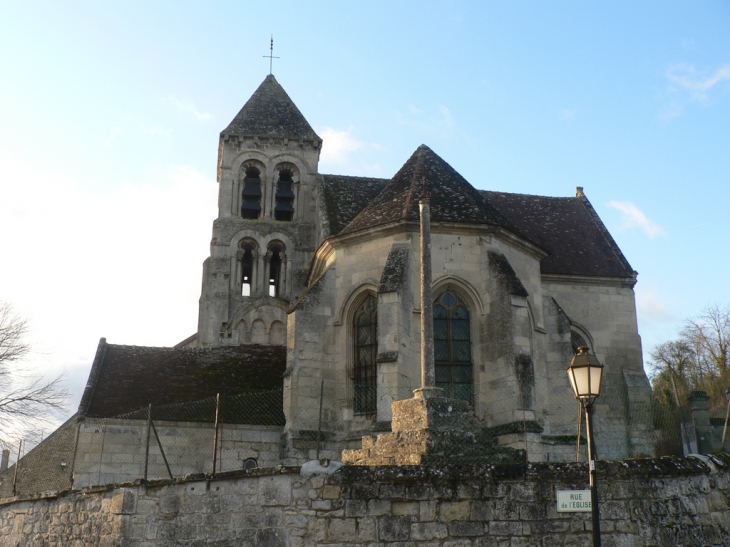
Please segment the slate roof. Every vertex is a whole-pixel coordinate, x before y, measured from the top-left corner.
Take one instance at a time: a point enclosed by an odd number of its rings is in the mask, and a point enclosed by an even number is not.
[[[425,145],[421,145],[385,187],[341,232],[343,234],[355,232],[398,221],[419,221],[419,200],[429,195],[431,199],[431,221],[438,222],[484,224],[502,227],[520,235],[519,230],[496,209],[484,200],[477,190],[446,162]]]
[[[108,344],[102,337],[79,408],[79,415],[93,417],[111,417],[141,409],[149,404],[160,405],[199,400],[218,394],[229,395],[252,391],[282,388],[282,376],[286,367],[286,348],[282,346],[263,346],[259,345],[227,346],[205,349],[184,349],[114,345]]]
[[[231,122],[221,135],[230,135],[286,138],[306,140],[322,140],[314,131],[302,114],[272,74],[265,79]]]
[[[392,180],[332,175],[322,175],[326,215],[330,225],[329,236],[352,232],[400,219],[418,220],[417,204],[422,186],[414,179],[416,158],[421,151],[426,160],[430,156],[446,176],[434,187],[439,193],[432,192],[432,219],[439,213],[435,220],[444,219],[451,222],[463,222],[492,223],[506,227],[546,250],[550,254],[541,261],[541,273],[625,278],[634,276],[633,269],[585,196],[577,197],[550,197],[490,191],[477,191],[431,150],[422,145]],[[483,210],[474,198],[475,193],[488,212],[487,221],[479,221],[472,216]],[[442,188],[450,182],[455,184],[456,190]],[[456,199],[451,202],[448,193],[453,191]]]
[[[325,213],[329,223],[329,235],[335,235],[342,231],[383,189],[390,180],[385,179],[335,175],[322,175],[322,187],[325,204]]]
[[[615,277],[632,277],[635,273],[586,197],[551,197],[488,191],[480,191],[486,201],[496,208],[515,225],[531,240],[551,253],[541,261],[541,272],[545,274],[560,274]]]

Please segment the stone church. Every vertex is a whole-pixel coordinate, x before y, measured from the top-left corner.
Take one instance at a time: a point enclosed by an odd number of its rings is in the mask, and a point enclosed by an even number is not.
[[[427,145],[419,146],[390,179],[320,174],[317,165],[324,143],[273,75],[269,74],[220,135],[217,166],[218,216],[213,223],[209,258],[204,262],[197,333],[172,348],[144,348],[100,343],[78,412],[56,435],[77,426],[80,439],[87,424],[146,407],[265,389],[282,389],[285,420],[268,455],[256,454],[259,463],[301,463],[315,457],[313,438],[325,439],[323,450],[335,460],[344,449],[359,449],[362,437],[390,429],[392,402],[409,398],[420,385],[421,317],[420,301],[419,200],[430,197],[435,381],[446,397],[465,401],[471,418],[491,429],[499,445],[527,450],[530,461],[575,459],[579,409],[565,372],[577,347],[588,346],[604,366],[604,388],[595,410],[597,450],[601,460],[652,455],[651,392],[643,367],[634,291],[636,274],[579,186],[574,197],[547,197],[477,189]]]
[[[427,145],[419,146],[391,179],[319,174],[318,160],[324,144],[273,75],[268,76],[220,136],[218,159],[219,213],[213,225],[210,257],[204,263],[198,332],[184,344],[201,348],[259,345],[286,346],[286,368],[283,375],[287,446],[296,446],[298,432],[317,430],[320,389],[325,380],[323,409],[329,435],[343,444],[391,418],[391,401],[409,397],[420,381],[418,202],[427,192],[431,199],[432,252],[436,381],[448,397],[466,400],[476,417],[493,426],[524,433],[524,422],[540,425],[530,436],[532,458],[562,457],[555,439],[576,434],[577,402],[573,399],[565,371],[577,346],[587,345],[606,367],[606,401],[597,412],[604,441],[598,440],[602,456],[617,458],[652,453],[648,411],[650,388],[643,369],[633,287],[637,277],[580,187],[574,197],[547,197],[478,190]],[[505,433],[499,442],[519,446],[525,435]]]

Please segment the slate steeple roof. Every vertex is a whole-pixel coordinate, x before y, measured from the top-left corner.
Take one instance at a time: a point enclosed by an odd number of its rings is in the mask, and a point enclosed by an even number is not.
[[[286,92],[277,81],[274,76],[269,74],[231,122],[221,135],[230,135],[285,138],[307,140],[322,140],[315,132]]]
[[[475,188],[445,161],[425,145],[421,145],[378,195],[342,230],[342,234],[355,232],[377,226],[399,221],[419,221],[419,200],[430,195],[431,203],[431,222],[484,224],[502,227],[516,234],[521,235],[518,229],[494,207],[487,203]]]

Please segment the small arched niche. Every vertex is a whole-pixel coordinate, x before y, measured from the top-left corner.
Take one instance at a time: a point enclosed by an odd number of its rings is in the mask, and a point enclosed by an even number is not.
[[[277,320],[272,322],[270,330],[270,345],[282,346],[286,344],[286,329],[283,323]]]
[[[251,330],[251,344],[257,344],[266,345],[268,341],[265,324],[261,319],[258,319],[253,322]]]

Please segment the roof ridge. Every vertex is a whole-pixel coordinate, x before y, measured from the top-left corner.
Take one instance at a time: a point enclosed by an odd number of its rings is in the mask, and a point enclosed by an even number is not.
[[[425,178],[423,165],[424,161],[423,155],[422,144],[416,151],[414,155],[417,154],[415,167],[407,193],[404,201],[402,214],[401,218],[406,218],[408,214],[408,210],[415,190],[416,190],[418,182],[418,177],[420,176],[423,182],[422,187],[425,187]]]
[[[579,199],[575,196],[546,196],[538,194],[532,194],[516,192],[495,191],[493,190],[478,189],[478,191],[482,193],[495,194],[502,194],[514,196],[522,196],[540,198],[546,199],[565,200],[572,200]]]
[[[616,257],[629,271],[633,272],[635,277],[638,273],[633,268],[623,254],[618,245],[600,218],[586,195],[581,192],[581,194],[575,198],[581,203],[586,210],[590,218],[596,226]]]
[[[378,181],[389,181],[392,179],[380,177],[374,177],[354,175],[328,174],[321,173],[318,175],[325,177],[335,177],[351,179],[360,179]]]
[[[372,201],[355,216],[339,233],[349,233],[404,220],[417,221],[420,215],[416,201],[420,198],[432,198],[431,213],[432,222],[475,224],[498,226],[528,240],[500,211],[489,203],[480,192],[450,165],[423,143],[415,151]]]

